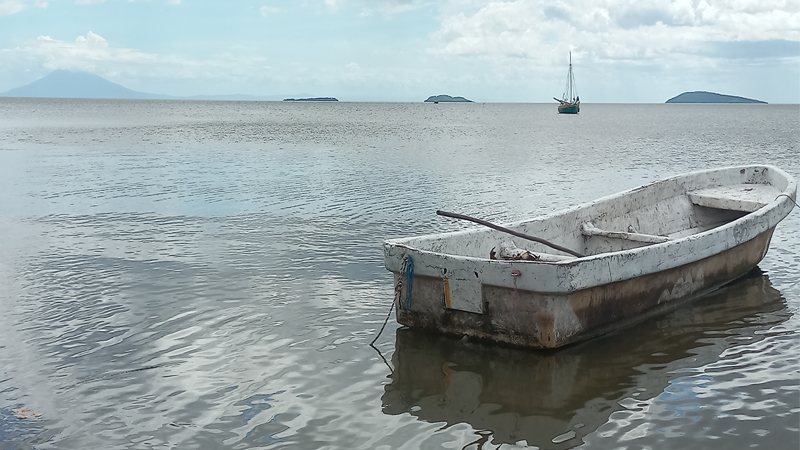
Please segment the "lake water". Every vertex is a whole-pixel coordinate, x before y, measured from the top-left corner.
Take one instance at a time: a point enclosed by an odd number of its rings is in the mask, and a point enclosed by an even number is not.
[[[386,318],[393,296],[392,275],[383,268],[383,239],[473,227],[433,214],[439,208],[502,223],[550,212],[685,171],[748,163],[769,163],[800,177],[800,107],[796,105],[585,105],[578,116],[557,115],[555,104],[441,104],[57,100],[0,98],[0,449],[251,449],[342,449],[651,448],[658,449],[725,448],[797,449],[800,444],[800,210],[796,209],[778,226],[759,271],[686,307],[613,334],[555,352],[541,353],[427,335],[399,328],[393,316],[373,349],[369,345]],[[23,408],[39,416],[19,420],[13,411]]]

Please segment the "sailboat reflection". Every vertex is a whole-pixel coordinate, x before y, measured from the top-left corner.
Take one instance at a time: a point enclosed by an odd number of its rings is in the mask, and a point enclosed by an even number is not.
[[[383,412],[390,415],[411,414],[424,421],[448,424],[469,423],[474,429],[490,431],[492,444],[526,442],[544,448],[570,448],[580,444],[581,438],[605,423],[613,412],[622,409],[618,402],[633,395],[641,399],[656,397],[677,375],[671,371],[687,367],[698,367],[717,360],[723,350],[741,344],[743,335],[749,337],[748,344],[761,338],[758,333],[788,319],[786,303],[779,291],[771,287],[768,277],[757,269],[746,277],[682,309],[610,335],[553,352],[536,352],[462,340],[405,329],[397,330],[395,352],[392,359],[395,370],[382,398]]]

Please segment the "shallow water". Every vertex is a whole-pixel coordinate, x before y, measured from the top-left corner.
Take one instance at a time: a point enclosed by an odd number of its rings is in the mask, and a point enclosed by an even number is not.
[[[381,328],[392,299],[391,274],[383,268],[382,240],[472,226],[436,216],[435,209],[456,211],[503,223],[549,212],[685,171],[745,163],[770,163],[800,177],[800,108],[796,105],[586,105],[579,116],[557,116],[554,105],[123,101],[0,99],[0,449],[49,448],[515,448],[796,448],[800,445],[799,324],[800,209],[779,224],[759,271],[687,307],[613,334],[550,354],[503,348],[400,330],[392,318],[376,344],[382,355],[368,346]],[[19,420],[12,410],[24,407],[41,417]]]

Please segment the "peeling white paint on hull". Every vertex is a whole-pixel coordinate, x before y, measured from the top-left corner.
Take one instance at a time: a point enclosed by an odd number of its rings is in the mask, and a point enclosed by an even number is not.
[[[743,166],[696,172],[666,179],[551,215],[506,225],[504,227],[548,240],[588,256],[579,258],[487,228],[386,241],[384,245],[386,268],[395,273],[397,320],[402,324],[451,334],[472,336],[525,347],[554,348],[575,342],[621,327],[644,316],[675,307],[681,302],[710,292],[752,270],[765,255],[775,226],[793,209],[797,183],[791,176],[772,166]],[[526,255],[530,260],[489,259],[491,254],[503,256]]]

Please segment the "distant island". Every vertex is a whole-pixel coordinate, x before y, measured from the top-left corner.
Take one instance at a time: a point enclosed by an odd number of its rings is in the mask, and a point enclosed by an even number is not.
[[[331,97],[318,97],[316,98],[287,98],[282,101],[338,101],[338,99]]]
[[[767,102],[736,96],[726,95],[703,91],[695,91],[693,92],[686,92],[681,94],[666,101],[666,103],[752,103],[767,104]]]
[[[447,95],[438,95],[434,96],[431,96],[423,102],[473,102],[463,97],[454,97]]]

